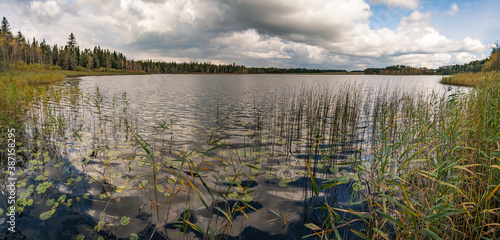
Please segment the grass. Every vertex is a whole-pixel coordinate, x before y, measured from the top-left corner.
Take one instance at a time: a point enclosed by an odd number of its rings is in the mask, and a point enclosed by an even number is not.
[[[461,86],[470,86],[468,87],[480,86],[484,84],[485,80],[495,78],[499,76],[498,72],[479,72],[477,73],[461,73],[455,74],[451,76],[445,77],[444,76],[441,82],[441,83],[446,84]]]
[[[0,72],[0,126],[5,127],[9,127],[19,126],[22,117],[26,109],[32,101],[37,99],[47,92],[49,85],[61,82],[68,77],[92,76],[113,75],[146,74],[141,71],[123,71],[114,69],[98,71],[87,71],[89,70],[78,71],[60,70],[60,68],[54,67],[46,67],[53,70],[44,69],[40,64],[27,65],[22,62],[18,62],[12,67],[8,64],[2,64],[2,66],[10,66]]]

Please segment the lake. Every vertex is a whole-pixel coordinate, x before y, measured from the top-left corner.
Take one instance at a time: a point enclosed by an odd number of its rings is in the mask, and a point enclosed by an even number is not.
[[[373,159],[372,151],[378,139],[380,112],[389,107],[394,107],[403,114],[409,105],[425,102],[465,90],[440,84],[441,76],[316,75],[185,75],[106,76],[71,79],[51,90],[51,94],[42,97],[29,113],[18,157],[25,172],[18,180],[18,203],[25,209],[18,216],[17,234],[7,233],[7,224],[1,224],[2,236],[14,239],[98,239],[197,239],[201,238],[232,239],[296,239],[318,232],[327,219],[335,219],[340,236],[350,239],[356,237],[349,229],[362,230],[363,224],[355,213],[363,211],[365,188],[361,166],[366,170]]]

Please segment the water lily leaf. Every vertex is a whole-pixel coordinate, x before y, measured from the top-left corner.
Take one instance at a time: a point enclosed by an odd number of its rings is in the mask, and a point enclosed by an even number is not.
[[[65,201],[67,196],[65,195],[61,195],[58,199],[57,201],[62,203],[63,202]]]
[[[102,230],[105,224],[105,222],[103,221],[99,221],[98,223],[94,228],[95,231],[98,232]]]
[[[40,194],[45,193],[47,189],[48,188],[53,184],[50,182],[44,182],[40,184],[36,187],[36,190],[39,195]]]
[[[83,196],[84,199],[88,199],[90,197],[90,193],[85,193]]]
[[[238,193],[236,192],[232,192],[234,193],[229,193],[227,196],[232,199],[234,199],[238,198]]]
[[[56,199],[52,198],[46,201],[46,205],[50,207],[50,206],[54,205],[55,201],[55,200]]]
[[[130,217],[124,216],[123,216],[120,221],[120,223],[124,226],[128,225],[130,222]]]
[[[47,180],[47,177],[43,176],[44,175],[40,175],[36,177],[35,180],[36,181],[43,181]]]
[[[80,234],[78,236],[77,234],[76,240],[84,240],[85,238],[86,237]]]
[[[55,212],[55,210],[50,210],[52,211],[47,211],[40,214],[39,218],[43,221],[50,219]]]
[[[283,179],[279,182],[279,186],[284,187],[285,187],[293,180],[289,179]]]
[[[122,192],[124,188],[124,186],[117,186],[115,190],[117,193]]]
[[[138,240],[138,235],[134,233],[130,234],[130,240]]]
[[[253,201],[253,197],[251,195],[247,194],[242,198],[242,201],[246,202],[250,202]]]

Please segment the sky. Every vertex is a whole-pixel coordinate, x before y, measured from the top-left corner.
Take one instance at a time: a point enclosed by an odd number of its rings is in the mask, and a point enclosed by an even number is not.
[[[467,1],[463,0],[249,0],[61,0],[42,1],[22,0],[0,0],[0,17],[5,16],[9,22],[13,32],[21,31],[28,39],[46,40],[48,44],[65,45],[69,34],[73,32],[81,49],[97,46],[124,53],[128,59],[183,62],[191,61],[227,64],[234,63],[251,67],[269,67],[361,70],[370,67],[383,67],[391,65],[404,65],[434,68],[445,65],[466,63],[488,57],[492,46],[500,37],[500,28],[498,24],[496,11],[500,8],[500,0]]]

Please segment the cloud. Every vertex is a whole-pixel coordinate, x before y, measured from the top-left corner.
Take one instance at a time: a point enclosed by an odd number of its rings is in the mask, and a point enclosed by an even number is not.
[[[419,1],[417,0],[375,0],[371,0],[369,1],[375,4],[383,4],[388,6],[392,8],[396,8],[398,7],[410,9],[417,9],[419,5]]]
[[[49,44],[64,45],[70,32],[74,33],[81,48],[99,46],[123,52],[129,59],[150,59],[172,61],[205,61],[243,64],[249,66],[301,67],[320,68],[340,68],[379,67],[397,64],[407,64],[432,67],[473,59],[476,53],[488,50],[486,46],[476,39],[468,37],[461,40],[452,40],[444,35],[429,23],[433,16],[430,12],[415,10],[408,15],[394,17],[400,24],[393,29],[384,28],[371,29],[372,12],[367,0],[318,0],[314,1],[260,0],[249,1],[237,0],[117,0],[102,1],[98,0],[72,0],[70,5],[65,0],[51,1],[19,1],[7,0],[8,4],[0,3],[0,7],[23,17],[18,19],[24,24],[20,30],[28,37],[34,36],[38,39],[45,38]],[[399,8],[414,9],[419,7],[419,1],[370,0],[370,2]],[[15,22],[8,18],[14,28]]]
[[[449,11],[446,12],[446,15],[450,16],[454,16],[459,10],[459,8],[457,4],[456,3],[452,3],[452,4]]]
[[[35,2],[30,2],[29,7],[29,9],[30,13],[34,15],[37,19],[37,20],[42,22],[49,21],[57,16],[58,16],[61,11],[60,7],[56,1],[45,1],[47,2],[33,1]]]

